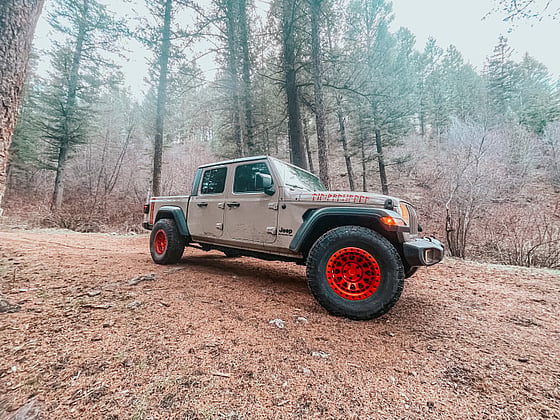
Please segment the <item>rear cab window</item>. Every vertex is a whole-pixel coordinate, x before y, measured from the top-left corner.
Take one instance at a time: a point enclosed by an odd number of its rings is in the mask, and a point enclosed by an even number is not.
[[[221,194],[224,192],[226,180],[227,172],[227,167],[220,167],[218,168],[212,168],[208,169],[203,173],[201,185],[200,190],[201,195],[217,194]]]

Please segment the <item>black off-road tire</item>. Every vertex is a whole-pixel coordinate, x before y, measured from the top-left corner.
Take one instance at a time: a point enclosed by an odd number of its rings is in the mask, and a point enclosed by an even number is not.
[[[155,263],[164,265],[177,263],[181,258],[185,248],[186,240],[178,231],[175,221],[171,219],[160,219],[154,224],[150,237],[150,250],[152,258]]]
[[[345,317],[356,320],[366,320],[379,317],[389,311],[399,299],[404,286],[404,269],[400,256],[392,244],[385,238],[371,229],[357,226],[343,226],[327,232],[318,239],[311,249],[307,258],[307,279],[310,290],[319,303],[332,315]],[[353,280],[347,282],[347,278]]]

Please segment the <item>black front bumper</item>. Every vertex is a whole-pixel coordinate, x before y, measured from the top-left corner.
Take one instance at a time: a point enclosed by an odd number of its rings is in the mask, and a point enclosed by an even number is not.
[[[442,243],[434,238],[427,237],[425,238],[419,238],[412,241],[406,242],[403,243],[403,253],[407,263],[410,267],[423,266],[430,266],[442,261],[444,254],[444,247]]]

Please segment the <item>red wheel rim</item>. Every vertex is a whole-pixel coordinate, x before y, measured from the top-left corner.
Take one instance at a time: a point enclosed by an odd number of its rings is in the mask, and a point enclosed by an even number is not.
[[[334,253],[327,262],[326,273],[327,280],[332,289],[341,297],[351,300],[363,300],[368,298],[374,294],[380,285],[381,274],[379,265],[373,256],[368,252],[362,249],[353,247],[347,247],[339,250]]]
[[[158,232],[157,230],[154,240],[154,247],[155,251],[158,255],[162,255],[165,252],[167,244],[167,238],[165,233],[163,230],[159,230]]]

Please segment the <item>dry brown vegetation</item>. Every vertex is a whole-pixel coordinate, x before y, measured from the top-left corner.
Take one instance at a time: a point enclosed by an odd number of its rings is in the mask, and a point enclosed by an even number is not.
[[[150,260],[147,235],[78,234],[66,231],[28,231],[4,226],[0,232],[0,293],[20,308],[19,312],[0,314],[0,418],[4,418],[28,401],[36,398],[45,417],[55,419],[80,418],[171,418],[186,419],[239,418],[560,418],[560,370],[557,363],[560,350],[560,273],[556,271],[479,264],[449,258],[434,268],[420,270],[406,285],[401,301],[383,318],[363,323],[329,316],[311,297],[304,280],[304,268],[296,265],[243,258],[229,259],[220,254],[188,250],[178,266],[156,266]],[[155,273],[155,279],[129,285],[130,278]],[[276,319],[284,320],[284,329],[269,322]]]
[[[546,135],[540,138],[519,126],[488,129],[478,123],[454,121],[448,139],[435,140],[413,136],[404,140],[401,145],[388,150],[388,161],[400,163],[389,166],[390,194],[409,200],[417,207],[425,234],[435,236],[444,242],[451,255],[502,264],[560,268],[560,200],[557,167],[559,124],[550,124]],[[66,200],[61,210],[54,213],[49,208],[49,190],[52,174],[42,170],[27,180],[24,172],[13,170],[5,204],[7,214],[19,223],[38,227],[63,228],[81,232],[140,232],[141,210],[148,193],[150,171],[146,164],[146,151],[130,149],[121,163],[120,175],[111,192],[105,192],[94,182],[104,171],[103,167],[98,168],[99,173],[92,175],[85,169],[96,165],[94,156],[87,154],[76,157],[69,169],[72,174],[67,184]],[[205,142],[173,144],[165,151],[162,184],[164,194],[189,195],[195,170],[199,165],[217,160]],[[341,154],[341,145],[335,144],[330,148],[332,189],[349,190],[348,178]],[[376,162],[368,162],[367,190],[380,193],[378,175],[374,170]],[[354,155],[353,166],[358,167],[358,159]]]

